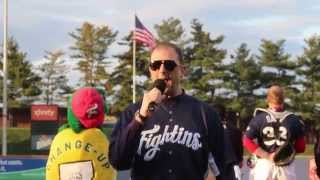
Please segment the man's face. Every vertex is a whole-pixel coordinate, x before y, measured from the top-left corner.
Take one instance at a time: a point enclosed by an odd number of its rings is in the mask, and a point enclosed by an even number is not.
[[[166,92],[167,95],[174,95],[180,87],[180,79],[182,78],[184,70],[183,66],[180,63],[180,59],[179,61],[178,56],[175,50],[169,47],[161,47],[154,50],[151,55],[151,61],[150,59],[151,66],[149,66],[150,76],[151,76],[151,80],[154,81],[157,79],[164,79],[166,83],[167,87]]]

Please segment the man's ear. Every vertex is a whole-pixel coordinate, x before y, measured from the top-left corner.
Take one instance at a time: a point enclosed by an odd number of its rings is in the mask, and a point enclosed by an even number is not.
[[[185,65],[181,65],[181,69],[180,67],[181,71],[182,77],[185,77],[188,73],[188,69]]]

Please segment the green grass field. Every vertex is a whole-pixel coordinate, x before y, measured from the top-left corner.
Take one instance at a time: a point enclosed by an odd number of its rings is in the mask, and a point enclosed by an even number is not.
[[[44,180],[45,178],[45,170],[44,168],[40,168],[38,169],[34,169],[30,170],[20,171],[16,172],[0,173],[0,180]]]
[[[7,131],[7,149],[8,155],[44,155],[48,154],[48,151],[35,151],[31,150],[31,138],[30,129],[28,128],[8,128]],[[103,128],[104,133],[109,137],[111,130],[110,128]],[[1,137],[0,140],[0,145],[2,145],[2,139]],[[0,135],[2,137],[2,132],[1,130]]]

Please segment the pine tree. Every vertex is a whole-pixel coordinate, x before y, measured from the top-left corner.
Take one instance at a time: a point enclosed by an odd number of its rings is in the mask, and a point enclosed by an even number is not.
[[[213,99],[220,94],[215,90],[222,88],[223,84],[224,73],[225,67],[223,64],[223,60],[226,54],[226,50],[216,47],[224,41],[224,37],[220,35],[214,39],[210,38],[210,33],[203,31],[203,25],[196,19],[194,19],[191,24],[192,32],[191,44],[186,50],[186,58],[188,62],[189,70],[190,72],[188,78],[187,76],[188,82],[187,87],[190,92],[201,99],[211,103],[215,100]]]
[[[256,100],[259,97],[253,92],[261,87],[260,74],[261,76],[261,68],[256,62],[254,58],[250,53],[250,51],[245,43],[244,43],[236,50],[235,54],[231,56],[232,62],[228,66],[228,70],[230,73],[229,77],[225,80],[226,88],[231,90],[231,102],[229,106],[230,108],[239,113],[241,118],[243,119],[247,118],[251,116],[256,106]]]
[[[302,114],[305,119],[314,120],[318,120],[320,117],[320,104],[319,106],[320,98],[320,36],[315,35],[304,41],[306,42],[306,47],[304,47],[304,51],[302,55],[298,57],[298,62],[297,73],[300,77],[299,79],[299,83],[302,87],[300,93],[296,97],[294,105],[297,109]],[[317,127],[320,128],[320,123],[318,123]],[[319,121],[314,121],[317,122]]]
[[[264,86],[266,87],[270,86],[272,84],[277,84],[286,87],[291,85],[295,78],[295,74],[293,72],[295,68],[295,66],[294,62],[290,61],[290,56],[289,54],[284,52],[284,46],[285,40],[280,40],[276,42],[273,42],[269,40],[265,40],[263,39],[259,49],[261,55],[256,57],[259,59],[259,62],[263,68],[263,73],[262,78],[263,76]]]
[[[158,40],[162,42],[169,42],[177,44],[180,47],[184,47],[187,43],[185,36],[185,31],[182,25],[180,20],[176,18],[171,17],[167,19],[162,21],[161,24],[157,24],[154,26],[156,31],[159,38]]]
[[[286,93],[286,97],[287,109],[292,109],[292,101],[295,96],[297,92],[297,88],[294,83],[295,83],[295,79],[296,75],[295,73],[296,63],[290,60],[291,55],[284,51],[284,46],[285,40],[281,40],[274,42],[267,40],[262,40],[259,50],[261,55],[257,57],[262,68],[262,74],[261,79],[263,83],[263,88],[267,88],[271,85],[276,84],[281,86],[285,88]],[[265,102],[262,98],[259,103],[261,107]]]
[[[75,53],[70,57],[79,60],[78,64],[76,69],[80,71],[84,76],[83,78],[85,86],[103,86],[108,78],[109,78],[109,74],[107,73],[106,68],[108,64],[106,61],[106,54],[109,47],[115,40],[117,33],[112,31],[108,26],[102,26],[96,27],[96,26],[85,21],[81,28],[77,28],[75,32],[71,32],[70,35],[75,41],[75,44],[70,48]]]
[[[22,106],[27,105],[32,102],[36,98],[30,98],[41,94],[40,86],[41,78],[32,71],[32,66],[26,58],[27,57],[27,53],[21,51],[17,42],[12,37],[8,42],[8,59],[7,63],[8,81],[7,88],[8,86],[8,107],[18,107]],[[3,87],[3,76],[1,76],[1,87],[0,91],[2,95]],[[1,70],[3,65],[1,61]],[[1,57],[3,57],[3,53],[1,53]]]
[[[112,92],[113,98],[112,100],[113,104],[112,108],[113,114],[123,110],[128,104],[132,103],[132,94],[133,96],[132,90],[133,80],[132,76],[133,72],[132,70],[133,64],[133,52],[132,33],[122,39],[119,45],[129,47],[127,51],[123,53],[114,56],[118,63],[111,75],[110,84],[112,87]],[[149,54],[146,48],[137,43],[136,50],[136,93],[136,99],[139,100],[142,96],[143,92],[147,87],[147,80],[146,82],[148,71],[148,64]]]
[[[62,99],[63,94],[71,93],[72,89],[72,88],[67,85],[68,80],[66,76],[67,72],[68,72],[68,68],[65,63],[65,61],[62,57],[64,56],[64,52],[60,50],[59,50],[52,52],[47,51],[44,53],[46,53],[44,57],[46,61],[38,67],[41,74],[42,80],[42,88],[44,95],[43,101],[44,100],[46,104],[50,104],[57,103],[64,101],[63,97]]]

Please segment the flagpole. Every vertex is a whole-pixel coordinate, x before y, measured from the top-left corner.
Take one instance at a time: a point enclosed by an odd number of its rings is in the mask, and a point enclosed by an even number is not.
[[[136,19],[135,21],[136,14],[134,17],[134,24],[133,39],[133,75],[132,73],[133,86],[132,91],[133,89],[132,96],[133,96],[132,99],[133,103],[137,102],[136,101],[136,47],[135,32],[135,23]]]
[[[8,34],[7,29],[8,22],[7,24],[8,18],[8,11],[7,13],[8,8],[8,4],[7,0],[4,0],[4,5],[3,10],[4,8],[3,16],[4,26],[3,49],[3,97],[2,116],[2,155],[7,155],[7,36]]]

